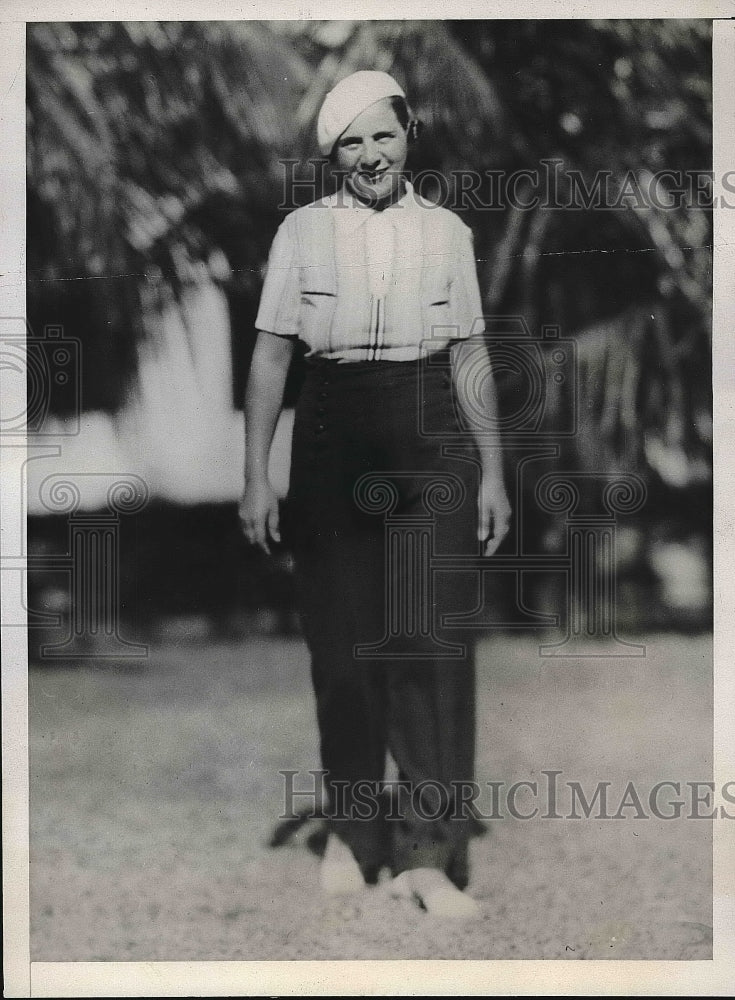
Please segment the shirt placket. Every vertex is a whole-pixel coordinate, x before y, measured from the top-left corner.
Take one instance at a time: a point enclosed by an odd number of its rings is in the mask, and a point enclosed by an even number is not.
[[[368,271],[368,287],[370,299],[369,340],[368,360],[380,360],[385,342],[386,322],[386,298],[391,284],[395,249],[394,242],[394,227],[386,212],[375,212],[366,222],[366,247]]]

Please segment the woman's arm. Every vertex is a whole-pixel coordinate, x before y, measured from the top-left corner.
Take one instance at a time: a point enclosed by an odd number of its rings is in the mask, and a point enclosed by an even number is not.
[[[489,358],[482,335],[454,342],[451,352],[453,375],[458,399],[463,415],[475,438],[481,461],[481,482],[478,499],[478,539],[485,544],[484,555],[493,555],[508,531],[511,511],[504,484],[501,441],[498,424],[498,415],[496,391]],[[469,391],[471,387],[481,386],[481,399]]]
[[[253,354],[245,397],[246,456],[245,465],[245,487],[239,510],[243,530],[248,541],[269,553],[269,539],[280,542],[279,527],[278,500],[268,477],[268,464],[270,449],[282,403],[285,383],[294,347],[293,339],[260,331]]]

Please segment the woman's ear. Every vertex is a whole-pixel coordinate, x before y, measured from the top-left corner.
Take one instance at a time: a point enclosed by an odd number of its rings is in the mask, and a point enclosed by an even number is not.
[[[417,118],[413,118],[408,124],[407,129],[407,139],[410,144],[416,143],[418,140],[424,124]]]

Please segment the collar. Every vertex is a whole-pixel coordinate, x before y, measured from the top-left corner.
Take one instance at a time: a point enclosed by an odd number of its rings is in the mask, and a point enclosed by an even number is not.
[[[368,219],[372,218],[379,214],[396,228],[401,224],[401,220],[417,209],[420,201],[410,181],[404,178],[405,191],[401,198],[393,204],[379,212],[375,209],[357,200],[351,192],[344,186],[328,198],[329,206],[335,209],[335,219],[343,230],[354,232],[366,223]]]

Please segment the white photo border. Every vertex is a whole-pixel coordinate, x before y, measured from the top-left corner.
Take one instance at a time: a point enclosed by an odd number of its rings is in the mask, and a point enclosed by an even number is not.
[[[343,995],[735,995],[735,824],[714,824],[714,959],[706,962],[610,961],[410,961],[352,962],[251,962],[31,963],[29,950],[28,737],[27,656],[25,629],[9,626],[2,629],[3,860],[5,997],[155,996]],[[25,315],[25,35],[27,21],[296,19],[364,17],[364,10],[345,2],[271,2],[266,8],[224,0],[216,4],[195,0],[137,2],[128,0],[104,7],[90,0],[5,1],[0,16],[0,231],[0,315]],[[735,338],[731,335],[735,310],[735,211],[715,209],[714,297],[715,569],[715,787],[735,777],[735,678],[732,668],[735,633],[731,611],[735,537],[733,511],[735,492]],[[714,180],[735,167],[735,23],[732,2],[647,2],[620,0],[614,5],[596,0],[534,0],[520,9],[515,0],[497,0],[491,7],[476,0],[466,0],[452,12],[455,18],[554,18],[641,17],[714,19]],[[2,552],[22,553],[24,507],[18,491],[26,449],[2,447]],[[434,0],[403,0],[400,19],[442,18],[447,11]],[[21,598],[3,574],[3,620],[10,622]],[[22,411],[25,401],[12,398],[13,385],[0,370],[0,392],[6,412]],[[380,0],[370,5],[371,18],[395,19],[395,4]]]

